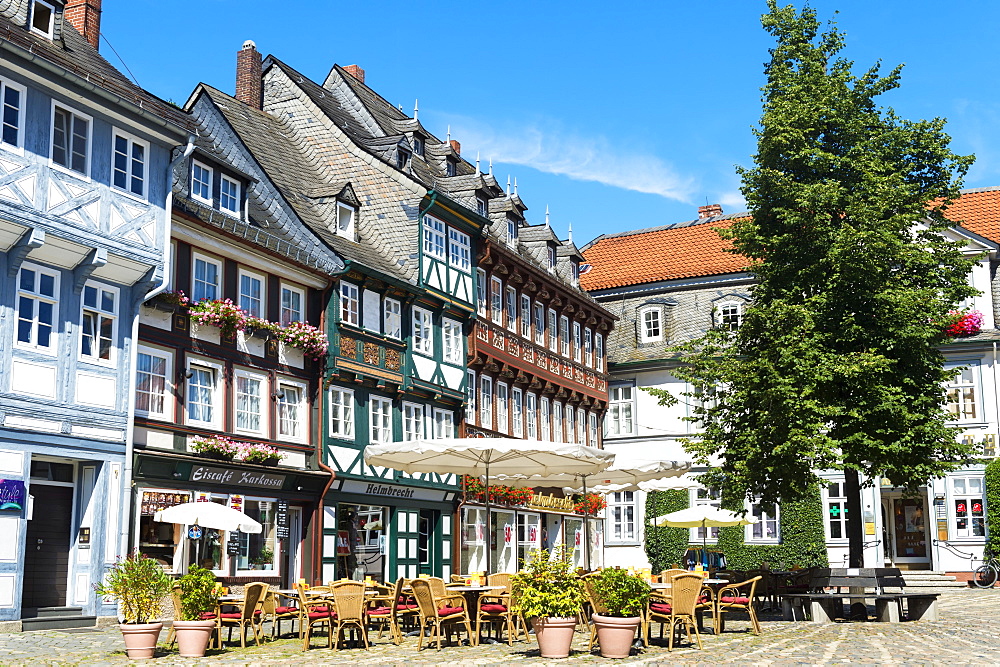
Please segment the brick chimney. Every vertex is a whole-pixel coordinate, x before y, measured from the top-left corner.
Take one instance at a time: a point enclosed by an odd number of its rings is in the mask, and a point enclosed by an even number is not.
[[[258,109],[262,109],[262,84],[261,79],[262,61],[261,54],[257,51],[255,43],[250,40],[245,41],[241,50],[237,52],[236,82],[235,95],[236,99],[251,107]]]
[[[698,211],[698,220],[707,219],[713,217],[720,216],[724,213],[721,204],[709,204],[711,205],[699,206]]]
[[[459,141],[453,140],[449,140],[450,145],[453,150],[457,155],[461,155],[461,145]]]
[[[361,83],[365,83],[365,71],[357,65],[350,65],[343,67],[344,71],[353,77]]]
[[[67,0],[64,9],[64,20],[71,24],[95,49],[99,49],[100,28],[101,20],[101,0]]]

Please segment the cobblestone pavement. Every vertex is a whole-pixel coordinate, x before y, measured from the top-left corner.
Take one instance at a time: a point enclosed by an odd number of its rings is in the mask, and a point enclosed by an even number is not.
[[[819,664],[842,663],[900,664],[1000,664],[1000,635],[996,630],[1000,617],[1000,590],[957,590],[944,591],[939,602],[940,622],[921,621],[896,624],[868,622],[847,622],[825,625],[779,621],[775,615],[762,614],[763,633],[758,638],[746,632],[747,623],[737,617],[728,622],[722,636],[703,635],[704,651],[682,644],[671,653],[656,639],[648,649],[634,652],[628,660],[610,661],[586,652],[588,632],[577,631],[571,662],[614,662],[631,665],[740,663],[745,664]],[[553,664],[570,662],[540,659],[534,639],[512,645],[446,646],[443,650],[427,649],[416,652],[417,639],[408,637],[398,648],[383,637],[368,650],[351,648],[332,652],[326,648],[326,636],[315,636],[309,653],[303,653],[297,639],[282,639],[257,647],[227,646],[223,651],[211,650],[205,659],[183,659],[161,644],[156,658],[147,662],[154,665],[277,665],[297,663],[375,665],[442,664],[447,665]],[[118,627],[81,631],[44,631],[0,634],[0,665],[128,665]]]

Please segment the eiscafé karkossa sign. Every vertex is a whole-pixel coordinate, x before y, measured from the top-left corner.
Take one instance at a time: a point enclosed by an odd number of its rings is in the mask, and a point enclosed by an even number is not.
[[[196,465],[192,469],[190,480],[218,484],[223,484],[231,486],[240,486],[278,490],[282,488],[284,484],[285,476],[254,471],[245,471]]]
[[[574,504],[572,498],[559,497],[552,494],[544,495],[535,493],[527,504],[530,509],[547,511],[570,512],[574,512]]]

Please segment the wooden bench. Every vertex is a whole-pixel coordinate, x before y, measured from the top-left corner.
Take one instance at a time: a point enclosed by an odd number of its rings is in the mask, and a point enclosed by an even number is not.
[[[830,623],[842,615],[844,600],[865,602],[871,598],[875,601],[877,621],[886,622],[900,622],[903,617],[903,601],[906,601],[909,620],[938,620],[936,593],[904,593],[905,583],[898,568],[850,568],[846,569],[818,568],[813,571],[809,586],[812,592],[802,593],[786,593],[780,596],[784,620],[805,620],[807,604],[810,618],[815,623]],[[886,592],[887,588],[899,589],[899,592]],[[873,589],[873,593],[865,592],[868,588]],[[845,587],[849,592],[842,592]]]

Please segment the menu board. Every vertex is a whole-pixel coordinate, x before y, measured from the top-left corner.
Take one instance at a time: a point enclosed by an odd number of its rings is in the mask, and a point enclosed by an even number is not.
[[[288,508],[288,500],[278,499],[276,505],[276,525],[275,534],[277,539],[287,539],[289,535]]]
[[[141,515],[152,515],[161,510],[180,504],[188,502],[190,499],[189,493],[178,493],[164,492],[144,491],[142,495],[141,508]]]

